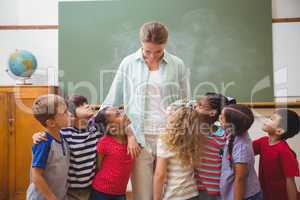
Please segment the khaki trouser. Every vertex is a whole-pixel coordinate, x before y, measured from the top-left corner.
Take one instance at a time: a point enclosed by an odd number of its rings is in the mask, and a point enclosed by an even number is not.
[[[69,188],[67,192],[67,199],[70,200],[88,200],[90,199],[91,191],[91,187],[87,187],[89,188],[79,189],[73,189]]]
[[[157,140],[159,136],[157,135],[145,135],[146,147],[143,148],[140,154],[135,160],[133,164],[133,169],[131,179],[132,184],[133,200],[153,200],[153,175],[155,167],[156,155]]]

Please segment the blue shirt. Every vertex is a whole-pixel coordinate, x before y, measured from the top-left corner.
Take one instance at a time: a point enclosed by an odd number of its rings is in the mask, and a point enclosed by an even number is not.
[[[50,134],[46,132],[47,137],[47,141],[43,141],[38,144],[34,144],[32,147],[32,168],[40,168],[44,169],[43,176],[49,187],[56,197],[60,200],[66,199],[66,195],[68,186],[67,180],[68,176],[69,162],[69,153],[68,148],[66,144],[63,140],[59,141],[55,140]],[[27,191],[27,195],[26,199],[35,200],[44,200],[45,198],[38,190],[36,186],[31,182],[29,186]]]
[[[124,103],[125,112],[131,121],[131,127],[138,143],[145,147],[144,131],[145,107],[145,99],[146,93],[144,89],[144,85],[148,83],[150,71],[143,57],[142,49],[139,49],[138,51],[128,56],[123,59],[116,74],[108,94],[101,107],[102,108],[108,106],[119,106]],[[168,105],[177,100],[181,99],[185,99],[189,97],[190,88],[189,81],[189,70],[185,66],[182,60],[175,56],[164,51],[164,54],[159,65],[159,72],[162,78],[161,85],[161,97],[162,101],[161,104],[165,110]]]

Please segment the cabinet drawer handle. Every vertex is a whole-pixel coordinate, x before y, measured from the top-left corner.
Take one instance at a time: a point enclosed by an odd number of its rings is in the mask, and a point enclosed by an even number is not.
[[[8,118],[9,129],[8,127],[9,131],[9,134],[12,135],[14,130],[14,125],[15,119],[13,118]]]

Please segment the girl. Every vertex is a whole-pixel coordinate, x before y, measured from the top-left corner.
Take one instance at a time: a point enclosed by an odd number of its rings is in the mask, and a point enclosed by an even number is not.
[[[126,127],[129,125],[129,121],[127,117],[119,110],[113,107],[105,107],[97,113],[95,118],[95,122],[98,126],[100,130],[106,134],[103,138],[100,139],[97,145],[98,158],[100,165],[99,169],[92,183],[92,187],[93,189],[91,197],[92,200],[126,200],[126,190],[132,168],[132,160],[131,156],[127,152],[127,142],[125,132]]]
[[[252,147],[252,143],[247,131],[251,126],[254,121],[254,116],[251,110],[247,106],[236,104],[227,106],[223,109],[220,118],[221,125],[229,135],[224,150],[222,161],[222,172],[220,184],[222,200],[240,200],[244,199],[249,200],[262,200],[262,195],[260,186],[254,167],[254,163],[255,161]]]
[[[213,200],[220,199],[220,188],[219,186],[221,173],[222,155],[223,149],[225,145],[226,138],[224,129],[215,125],[224,106],[235,103],[234,99],[229,99],[221,94],[215,93],[207,93],[206,95],[198,99],[196,107],[197,111],[202,115],[208,117],[208,126],[207,145],[204,150],[204,154],[203,158],[201,162],[195,170],[195,175],[198,191],[199,189],[199,199],[204,200]]]
[[[154,181],[153,185],[154,191],[154,200],[172,200],[170,199],[191,200],[198,199],[198,193],[193,175],[194,174],[193,169],[195,163],[199,163],[202,156],[204,146],[205,136],[199,133],[200,131],[202,120],[197,112],[192,105],[183,103],[176,105],[171,105],[171,109],[167,108],[170,112],[167,124],[166,133],[161,135],[158,141],[157,152],[157,161],[154,176]]]

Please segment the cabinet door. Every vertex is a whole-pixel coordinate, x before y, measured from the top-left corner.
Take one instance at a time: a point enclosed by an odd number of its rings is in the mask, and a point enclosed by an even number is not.
[[[9,167],[11,180],[10,178],[11,195],[11,199],[18,200],[25,199],[26,191],[28,187],[30,179],[31,154],[32,140],[32,134],[44,130],[44,129],[33,116],[31,108],[35,97],[26,97],[24,98],[15,98],[15,103],[14,107],[15,113],[15,118],[14,131],[10,138],[10,145],[9,149],[10,155],[10,165]]]
[[[8,133],[9,135],[8,128],[8,112],[7,95],[4,93],[0,93],[0,200],[4,200],[8,199]]]

